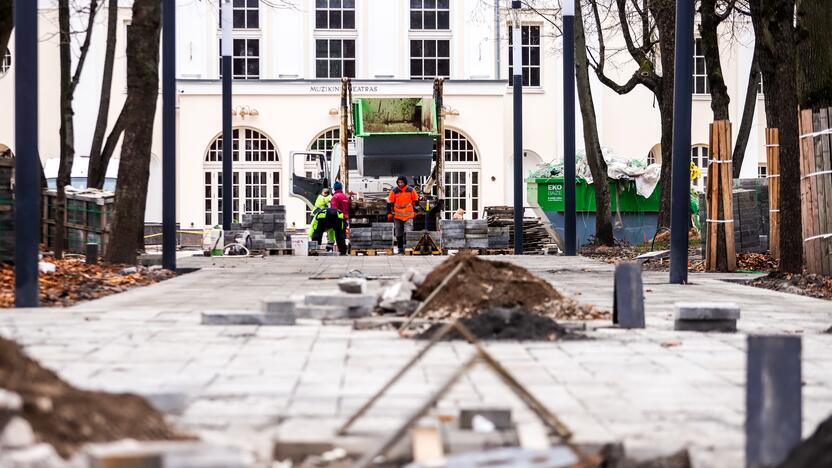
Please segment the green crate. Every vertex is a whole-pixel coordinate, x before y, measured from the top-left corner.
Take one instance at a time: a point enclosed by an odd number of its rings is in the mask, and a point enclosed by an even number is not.
[[[355,136],[362,137],[381,135],[425,135],[438,136],[436,107],[432,98],[360,98],[353,101],[353,113]]]
[[[635,182],[630,180],[615,181],[609,181],[609,187],[612,211],[631,212],[659,212],[660,184],[658,184],[648,199],[637,194]],[[527,181],[527,189],[530,194],[530,199],[535,199],[543,211],[554,212],[564,212],[564,177],[531,179]],[[582,178],[576,178],[576,212],[596,212],[595,189]]]

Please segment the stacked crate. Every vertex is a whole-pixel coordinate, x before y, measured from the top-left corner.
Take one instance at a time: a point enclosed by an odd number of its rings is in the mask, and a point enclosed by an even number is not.
[[[0,159],[0,262],[5,261],[12,261],[14,254],[14,204],[11,180],[14,167],[14,161],[10,159]]]

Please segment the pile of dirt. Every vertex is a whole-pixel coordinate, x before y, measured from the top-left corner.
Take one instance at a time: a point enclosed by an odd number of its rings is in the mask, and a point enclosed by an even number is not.
[[[135,270],[125,270],[125,265],[115,265],[101,264],[89,265],[81,258],[67,258],[59,260],[44,257],[43,262],[55,264],[55,272],[39,273],[39,297],[41,306],[56,306],[61,307],[70,306],[82,301],[96,299],[128,290],[137,287],[153,284],[176,275],[172,271],[135,266]],[[14,307],[14,267],[9,264],[0,264],[0,308]]]
[[[832,466],[832,416],[830,416],[818,426],[815,432],[809,437],[792,449],[786,458],[777,468],[804,468],[827,467]]]
[[[569,332],[550,317],[531,313],[517,308],[513,309],[495,309],[483,312],[472,317],[459,319],[460,323],[479,339],[488,340],[524,340],[553,341],[565,339],[583,339],[584,335]],[[445,325],[441,324],[435,324],[416,337],[420,339],[431,339]],[[463,340],[464,338],[458,331],[452,330],[442,339],[447,340]]]
[[[180,440],[186,438],[169,427],[164,420],[164,415],[155,409],[143,398],[130,394],[115,394],[80,390],[64,382],[53,372],[43,367],[24,353],[22,349],[14,342],[0,337],[0,387],[19,394],[23,401],[22,417],[28,421],[40,441],[51,444],[62,457],[68,457],[81,446],[90,442],[107,442],[130,438],[138,440]]]
[[[462,252],[451,257],[436,267],[414,293],[413,299],[423,301],[460,265],[460,270],[425,306],[421,316],[439,320],[458,318],[470,318],[482,312],[498,308],[519,308],[529,312],[560,320],[582,320],[609,319],[609,313],[598,309],[590,305],[584,305],[562,295],[548,282],[534,275],[526,269],[508,262],[484,260],[469,252]]]
[[[832,300],[832,276],[828,276],[805,273],[801,274],[795,274],[776,272],[772,272],[767,275],[762,277],[753,279],[747,283],[752,286],[800,295],[830,300]]]

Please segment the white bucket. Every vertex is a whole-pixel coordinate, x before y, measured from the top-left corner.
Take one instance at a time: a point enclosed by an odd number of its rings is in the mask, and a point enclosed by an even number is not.
[[[309,237],[305,235],[292,235],[291,238],[291,243],[294,255],[299,256],[308,256],[309,246]]]

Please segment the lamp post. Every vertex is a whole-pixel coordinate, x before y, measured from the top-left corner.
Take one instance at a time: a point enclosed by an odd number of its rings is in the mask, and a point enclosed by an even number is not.
[[[575,145],[575,63],[574,59],[575,47],[574,22],[574,0],[564,0],[563,9],[564,52],[563,59],[563,87],[564,151],[564,202],[565,214],[564,218],[565,246],[565,255],[570,256],[576,255],[577,246],[576,231],[576,178]]]
[[[222,39],[221,43],[222,65],[222,166],[222,227],[224,231],[230,230],[233,216],[232,177],[232,158],[233,139],[231,118],[232,106],[232,55],[233,41],[232,37],[233,19],[232,5],[230,0],[222,0],[221,7],[221,17]]]
[[[15,76],[15,201],[14,209],[15,249],[15,307],[35,307],[39,306],[38,257],[39,231],[40,221],[39,210],[40,174],[41,168],[38,149],[38,83],[37,2],[29,0],[17,0],[14,5],[15,49],[17,60]]]
[[[678,0],[676,4],[676,42],[675,57],[673,141],[671,195],[671,242],[670,265],[670,284],[686,284],[688,279],[688,235],[690,192],[690,154],[691,132],[692,82],[694,31],[694,0]]]
[[[176,128],[175,113],[176,91],[176,57],[175,53],[176,41],[176,0],[164,0],[163,9],[163,52],[162,61],[163,75],[162,79],[163,99],[162,107],[163,127],[163,184],[162,191],[163,247],[162,262],[165,269],[176,270]]]
[[[513,49],[513,114],[514,154],[513,194],[514,202],[514,255],[523,255],[523,218],[524,214],[523,179],[523,154],[522,131],[522,92],[523,80],[522,41],[522,31],[516,13],[521,7],[521,0],[512,0],[512,8],[515,12],[512,35]]]

